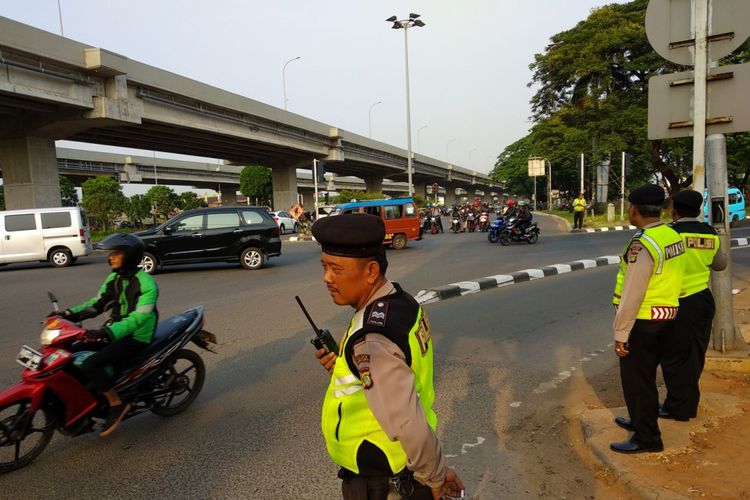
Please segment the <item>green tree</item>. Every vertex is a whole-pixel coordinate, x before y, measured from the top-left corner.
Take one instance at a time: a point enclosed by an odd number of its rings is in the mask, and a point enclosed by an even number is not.
[[[151,204],[149,200],[145,195],[139,194],[135,194],[129,198],[125,212],[130,222],[137,226],[142,227],[144,219],[148,218],[152,212]]]
[[[59,180],[61,196],[62,205],[72,207],[77,206],[79,201],[77,193],[73,184],[67,177],[60,175]]]
[[[270,204],[272,193],[272,175],[270,169],[259,165],[251,165],[243,168],[240,174],[240,192],[245,196],[249,198],[255,198],[255,205]]]
[[[167,220],[176,209],[179,208],[179,196],[172,189],[167,186],[161,185],[155,185],[148,190],[145,196],[153,210],[155,217],[161,220]]]
[[[127,206],[127,199],[121,191],[121,187],[117,181],[110,177],[106,177],[102,176],[89,179],[82,184],[83,194],[82,206],[93,221],[94,225],[97,229],[106,230],[113,227],[115,218],[123,212]]]
[[[386,197],[380,192],[368,192],[356,190],[343,190],[338,192],[337,196],[333,197],[332,201],[334,204],[347,203],[355,200],[357,201],[377,199],[383,199]]]
[[[188,191],[180,193],[179,198],[178,207],[182,210],[188,210],[207,206],[206,202],[195,193],[191,191]]]
[[[528,135],[507,147],[500,156],[491,176],[496,180],[505,181],[508,187],[529,194],[533,189],[532,181],[527,176],[526,162],[529,156],[543,156],[553,164],[553,184],[574,194],[578,188],[578,159],[583,152],[589,167],[607,159],[612,160],[613,178],[619,178],[621,150],[632,155],[632,171],[625,183],[631,188],[657,176],[666,179],[669,190],[675,190],[692,182],[692,140],[688,138],[672,140],[647,140],[648,79],[652,76],[683,69],[661,58],[650,46],[645,33],[645,13],[648,0],[635,0],[629,3],[607,5],[592,11],[588,17],[569,30],[553,35],[544,53],[536,54],[530,68],[533,74],[529,86],[536,89],[531,101],[533,125]],[[750,160],[747,156],[747,140],[736,134],[728,143],[728,154],[735,163],[733,172],[739,184],[750,176]],[[737,52],[722,63],[740,63],[750,59],[750,41]]]

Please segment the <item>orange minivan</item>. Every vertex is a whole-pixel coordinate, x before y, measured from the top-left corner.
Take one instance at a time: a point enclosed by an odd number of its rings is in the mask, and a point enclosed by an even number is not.
[[[334,215],[349,213],[365,213],[381,217],[385,224],[386,233],[383,245],[389,245],[398,250],[406,248],[408,240],[421,240],[420,227],[420,221],[415,203],[412,198],[402,198],[386,200],[371,200],[341,204],[337,205]]]

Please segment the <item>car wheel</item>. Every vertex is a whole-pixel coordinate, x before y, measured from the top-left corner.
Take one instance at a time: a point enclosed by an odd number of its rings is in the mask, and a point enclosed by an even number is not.
[[[140,264],[141,269],[146,273],[150,275],[156,274],[158,267],[158,261],[154,255],[149,252],[145,252],[142,260]]]
[[[734,215],[731,220],[730,223],[730,227],[735,227],[736,223],[740,220],[739,219],[737,215]]]
[[[282,223],[279,227],[281,236],[282,235],[285,234],[285,225],[283,224]]]
[[[72,256],[69,250],[63,248],[59,248],[51,251],[49,257],[49,261],[53,266],[58,267],[65,267],[69,266],[72,262]]]
[[[403,234],[398,234],[393,237],[392,243],[392,247],[397,250],[399,250],[404,249],[407,245],[407,237]]]
[[[299,228],[298,223],[295,222],[293,229],[293,233],[298,233]]]
[[[245,269],[253,270],[262,268],[265,265],[266,257],[262,250],[254,247],[250,247],[243,250],[240,256],[240,261],[242,265]]]

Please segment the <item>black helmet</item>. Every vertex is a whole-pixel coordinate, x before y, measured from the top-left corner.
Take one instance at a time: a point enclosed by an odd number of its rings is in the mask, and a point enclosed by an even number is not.
[[[135,270],[143,258],[145,246],[141,239],[132,234],[116,233],[107,237],[96,245],[96,249],[111,251],[122,251],[125,255],[122,266],[123,270]]]

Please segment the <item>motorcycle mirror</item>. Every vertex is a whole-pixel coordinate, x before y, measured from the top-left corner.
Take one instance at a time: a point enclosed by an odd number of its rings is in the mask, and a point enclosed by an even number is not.
[[[59,304],[57,299],[54,294],[50,291],[48,291],[48,295],[51,302],[54,310],[57,311],[59,310]]]

